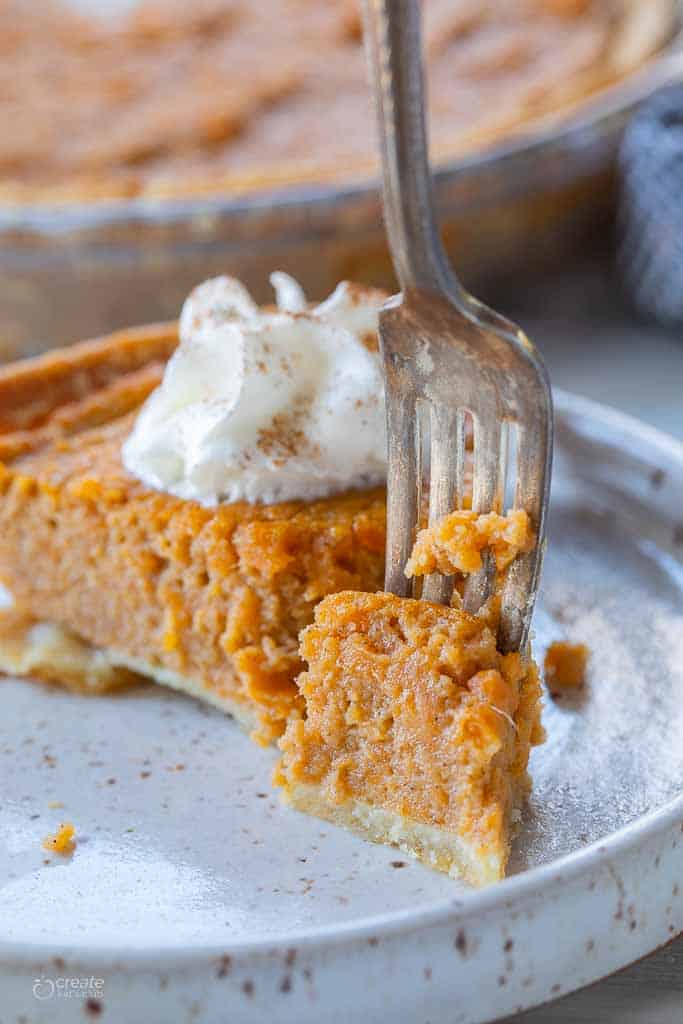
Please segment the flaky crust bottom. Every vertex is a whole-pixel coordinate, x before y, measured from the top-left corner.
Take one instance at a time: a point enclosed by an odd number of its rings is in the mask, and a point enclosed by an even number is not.
[[[40,622],[21,612],[9,609],[0,611],[0,671],[6,674],[37,679],[41,681],[61,686],[73,692],[88,695],[99,695],[143,682],[143,678],[127,667],[114,663],[104,652],[92,647],[64,628],[52,623]]]
[[[112,649],[104,649],[91,645],[67,629],[55,623],[38,621],[23,613],[9,608],[0,612],[0,672],[10,675],[32,678],[62,687],[79,694],[98,695],[115,691],[151,680],[211,704],[232,716],[247,730],[256,729],[257,717],[249,707],[207,688],[199,681]]]
[[[480,845],[448,830],[416,821],[388,810],[351,798],[339,804],[331,803],[323,794],[322,786],[299,783],[287,788],[283,796],[284,800],[300,811],[313,815],[350,830],[364,838],[378,844],[392,845],[434,870],[446,873],[453,878],[462,880],[478,888],[500,880],[504,877],[509,849],[503,844],[482,849]],[[513,824],[520,819],[520,805],[526,793],[520,789],[511,816]]]

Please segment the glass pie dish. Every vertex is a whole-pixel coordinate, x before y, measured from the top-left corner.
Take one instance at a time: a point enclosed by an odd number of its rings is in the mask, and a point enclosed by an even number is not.
[[[129,324],[175,318],[185,295],[199,281],[223,272],[239,277],[260,301],[268,298],[268,273],[277,268],[296,274],[311,297],[329,292],[338,280],[348,278],[390,287],[391,270],[384,242],[379,194],[372,170],[366,168],[341,181],[316,182],[313,178],[232,195],[149,196],[56,203],[0,200],[0,362]],[[485,149],[454,158],[438,152],[437,192],[447,244],[467,283],[484,292],[496,279],[568,259],[571,253],[605,237],[614,195],[614,156],[624,124],[635,107],[661,85],[680,76],[679,4],[672,0],[670,41],[629,75],[561,113],[549,114]]]

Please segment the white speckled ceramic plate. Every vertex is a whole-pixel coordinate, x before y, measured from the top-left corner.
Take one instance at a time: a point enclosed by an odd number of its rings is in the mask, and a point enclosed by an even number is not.
[[[280,806],[268,783],[276,754],[259,749],[218,712],[154,687],[106,699],[87,699],[12,680],[0,681],[0,1023],[97,1020],[119,1023],[346,1021],[353,1014],[367,1022],[483,1022],[570,991],[642,956],[683,929],[683,447],[634,421],[568,395],[557,395],[558,435],[549,553],[536,626],[536,651],[559,637],[587,643],[593,652],[588,685],[581,698],[546,704],[547,744],[533,755],[534,794],[513,857],[511,878],[483,892],[470,891],[387,848],[378,847]],[[79,842],[72,858],[47,857],[40,840],[63,819],[75,822]]]

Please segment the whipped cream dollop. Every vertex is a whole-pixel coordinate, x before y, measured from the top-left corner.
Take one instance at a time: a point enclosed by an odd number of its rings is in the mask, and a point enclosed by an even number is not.
[[[240,501],[268,504],[293,499],[311,500],[341,491],[379,484],[386,479],[386,447],[383,375],[377,345],[378,313],[383,300],[380,293],[344,282],[322,303],[310,309],[298,282],[282,272],[271,275],[278,308],[262,310],[239,281],[225,276],[204,282],[185,301],[180,320],[180,343],[166,367],[162,382],[146,401],[123,448],[123,462],[128,471],[151,487],[206,504]]]

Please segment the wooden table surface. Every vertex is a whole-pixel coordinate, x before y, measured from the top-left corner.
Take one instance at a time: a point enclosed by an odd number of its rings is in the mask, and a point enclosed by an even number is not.
[[[486,296],[519,323],[543,351],[554,385],[595,399],[636,416],[683,440],[683,330],[666,330],[641,323],[624,302],[607,263],[599,261],[553,278],[513,296]],[[683,1024],[683,935],[641,962],[605,980],[558,1001],[508,1019],[508,1024]]]

